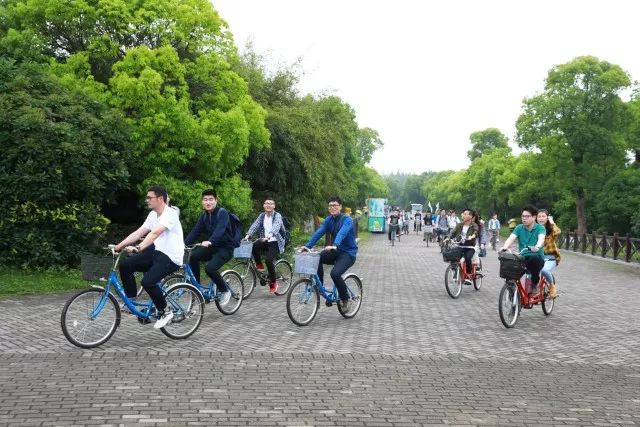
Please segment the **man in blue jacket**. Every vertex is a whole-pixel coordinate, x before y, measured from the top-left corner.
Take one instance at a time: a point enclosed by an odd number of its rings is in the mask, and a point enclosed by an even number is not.
[[[330,275],[337,288],[341,304],[345,312],[349,312],[349,296],[346,284],[341,276],[355,263],[358,249],[353,224],[353,220],[347,215],[341,214],[342,202],[339,197],[333,197],[329,199],[328,208],[330,214],[324,221],[320,227],[312,236],[302,249],[302,251],[308,251],[323,235],[327,234],[327,245],[321,253],[320,258],[320,262],[317,273],[321,281],[323,281],[323,264],[334,265]]]
[[[228,303],[231,293],[218,270],[233,257],[234,244],[229,214],[227,210],[217,205],[217,195],[214,190],[209,189],[202,192],[202,205],[205,211],[199,218],[197,223],[185,239],[185,245],[193,245],[203,232],[207,235],[207,239],[201,242],[201,246],[193,250],[189,264],[196,278],[200,283],[200,261],[209,261],[204,268],[207,274],[217,286],[217,290],[221,293],[220,303],[224,305]]]

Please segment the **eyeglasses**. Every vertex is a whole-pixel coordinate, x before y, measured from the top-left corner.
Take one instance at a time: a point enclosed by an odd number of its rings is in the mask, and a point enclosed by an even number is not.
[[[332,208],[339,207],[340,205],[336,203],[331,203],[327,205],[329,206],[327,207]]]
[[[146,196],[146,200],[148,201],[153,199],[156,198],[161,197],[159,196]]]

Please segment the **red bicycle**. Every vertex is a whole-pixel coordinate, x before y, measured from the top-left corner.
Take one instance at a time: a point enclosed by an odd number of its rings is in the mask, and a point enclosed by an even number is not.
[[[442,252],[444,261],[449,263],[445,273],[445,289],[450,297],[456,299],[461,295],[463,283],[472,283],[476,291],[481,289],[483,278],[481,259],[477,266],[474,262],[470,275],[466,271],[466,263],[463,254],[463,249],[467,248],[476,249],[472,246],[462,246],[449,241]]]
[[[549,297],[549,284],[541,274],[538,286],[538,290],[535,294],[529,293],[532,287],[531,278],[524,266],[524,258],[519,254],[515,254],[508,251],[499,253],[500,269],[500,277],[505,278],[505,283],[502,288],[499,295],[499,313],[501,321],[506,328],[510,328],[514,327],[523,308],[530,309],[535,305],[542,305],[542,310],[545,315],[550,315],[554,307],[554,299]]]

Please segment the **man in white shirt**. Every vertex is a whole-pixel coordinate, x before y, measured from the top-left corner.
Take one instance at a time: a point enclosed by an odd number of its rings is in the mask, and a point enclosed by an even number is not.
[[[157,285],[163,278],[177,270],[182,265],[184,252],[183,235],[183,230],[176,211],[167,204],[167,192],[163,187],[153,186],[148,189],[146,198],[147,206],[151,209],[143,225],[131,234],[116,246],[116,251],[126,250],[135,254],[120,262],[119,270],[124,289],[128,298],[135,298],[137,289],[134,274],[139,271],[145,273],[140,283],[149,295],[155,306],[159,317],[153,328],[160,329],[167,325],[173,317],[173,312],[169,310],[165,311],[167,304],[161,289]],[[139,245],[131,246],[143,237],[145,238]]]

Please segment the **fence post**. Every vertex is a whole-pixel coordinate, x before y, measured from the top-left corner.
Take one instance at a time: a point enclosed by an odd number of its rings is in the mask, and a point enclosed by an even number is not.
[[[591,254],[595,256],[596,249],[597,243],[596,233],[594,231],[592,234],[592,243]]]
[[[616,260],[617,260],[619,252],[619,245],[618,234],[616,231],[613,236],[613,259]]]
[[[583,234],[581,244],[582,242],[581,248],[581,252],[584,253],[586,252],[586,249],[588,236],[585,232],[585,234]]]
[[[625,260],[626,262],[630,262],[631,260],[631,241],[630,236],[627,232],[626,237],[626,247]]]
[[[606,257],[607,245],[607,237],[606,233],[603,233],[602,240],[602,248],[601,255],[604,259]]]
[[[577,232],[574,232],[573,249],[571,249],[575,252],[577,252],[578,244],[579,234],[578,236]]]
[[[569,250],[569,244],[571,232],[570,231],[566,233],[565,240],[565,249],[568,250]]]

